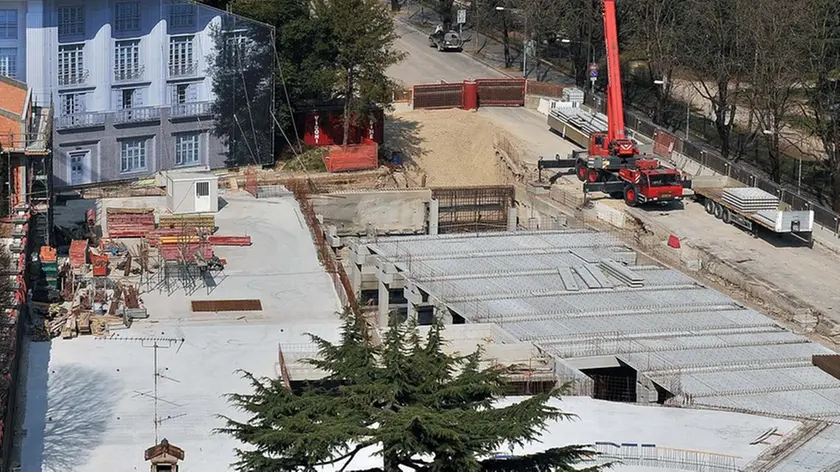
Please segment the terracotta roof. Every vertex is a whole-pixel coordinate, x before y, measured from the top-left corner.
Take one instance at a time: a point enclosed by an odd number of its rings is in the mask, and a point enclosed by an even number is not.
[[[0,76],[0,109],[14,114],[18,116],[22,116],[26,104],[27,92],[27,84],[2,76]]]
[[[144,456],[147,461],[165,454],[172,456],[180,460],[184,460],[184,453],[183,449],[169,443],[165,437],[159,444],[146,450]]]

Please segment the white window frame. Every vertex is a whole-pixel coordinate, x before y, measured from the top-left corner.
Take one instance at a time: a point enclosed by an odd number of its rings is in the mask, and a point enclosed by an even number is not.
[[[175,135],[175,166],[183,166],[199,164],[201,161],[201,133],[186,133]]]
[[[136,40],[121,40],[115,42],[114,51],[114,72],[116,80],[129,80],[138,76],[142,69],[140,63],[140,39]]]
[[[194,43],[194,35],[188,36],[174,36],[170,38],[169,49],[169,68],[171,76],[182,76],[190,74],[195,66]]]
[[[18,32],[20,16],[18,10],[14,9],[0,9],[0,40],[9,39],[18,39]]]
[[[130,139],[120,140],[120,173],[131,173],[147,170],[148,152],[148,140],[145,138],[132,138]]]
[[[85,35],[85,9],[84,5],[73,5],[71,6],[64,6],[58,7],[58,34],[59,38],[81,36]]]
[[[84,72],[84,44],[73,44],[69,45],[59,45],[58,70],[59,77],[81,76]]]
[[[201,182],[196,182],[195,191],[195,197],[209,197],[210,193],[209,188],[210,190],[210,182],[206,181]]]
[[[120,2],[115,4],[114,13],[114,29],[118,32],[127,32],[140,30],[141,18],[141,9],[140,2]]]
[[[186,3],[174,3],[169,6],[169,27],[174,29],[187,28],[191,28],[195,26],[196,22],[196,10],[193,4],[184,2]]]
[[[10,48],[2,47],[0,50],[0,75],[12,78],[16,78],[17,74],[18,48]]]
[[[89,150],[75,150],[68,152],[69,178],[71,184],[73,184],[72,180],[73,174],[73,159],[78,158],[80,162],[81,166],[81,170],[82,184],[85,180],[85,162],[89,156],[91,151]]]

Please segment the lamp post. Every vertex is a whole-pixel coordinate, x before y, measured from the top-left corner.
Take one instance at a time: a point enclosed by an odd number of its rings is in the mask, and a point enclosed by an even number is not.
[[[595,50],[585,41],[576,41],[566,38],[560,39],[561,44],[587,44],[587,64],[590,68],[595,62],[594,56]],[[594,97],[595,91],[595,83],[598,75],[590,77],[591,81],[591,92]],[[575,67],[573,60],[573,67]]]

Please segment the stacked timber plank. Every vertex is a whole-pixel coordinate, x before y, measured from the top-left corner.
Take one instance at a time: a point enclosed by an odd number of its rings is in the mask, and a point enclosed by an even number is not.
[[[730,205],[739,211],[747,213],[753,213],[764,210],[776,210],[779,204],[779,200],[776,196],[758,188],[752,187],[740,187],[736,188],[727,188],[723,190],[722,198],[724,203]]]
[[[182,236],[194,236],[198,234],[198,230],[195,228],[164,228],[162,227],[144,236],[151,246],[156,246],[160,244],[162,238]]]
[[[119,238],[142,237],[155,230],[155,222],[154,209],[148,208],[132,209],[134,208],[107,208],[107,225],[109,236],[113,238]]]
[[[635,288],[643,287],[645,281],[643,277],[621,264],[611,259],[602,259],[600,265],[606,273],[612,276],[624,284],[630,287]]]
[[[212,231],[215,230],[215,216],[212,214],[196,214],[192,215],[160,215],[159,227],[163,229],[186,228],[198,228]]]

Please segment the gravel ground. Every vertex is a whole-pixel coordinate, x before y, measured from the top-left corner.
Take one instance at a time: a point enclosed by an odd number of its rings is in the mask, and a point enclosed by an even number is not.
[[[426,186],[450,186],[503,184],[506,178],[495,154],[494,137],[497,132],[505,132],[484,117],[475,113],[457,110],[415,110],[393,113],[386,122],[386,146],[402,150],[406,160],[406,166],[412,174],[426,173]]]

